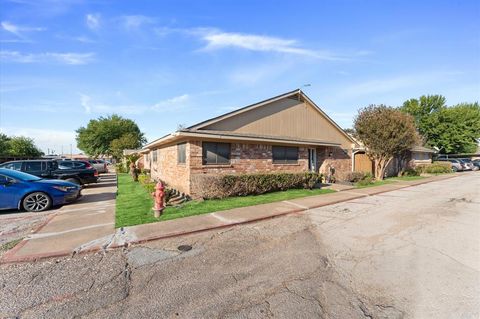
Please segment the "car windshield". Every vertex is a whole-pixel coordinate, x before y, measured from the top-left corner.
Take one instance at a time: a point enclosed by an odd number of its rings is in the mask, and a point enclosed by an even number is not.
[[[1,170],[2,174],[3,174],[14,179],[20,180],[23,181],[37,181],[42,179],[38,177],[33,175],[18,171],[6,169],[3,169]]]

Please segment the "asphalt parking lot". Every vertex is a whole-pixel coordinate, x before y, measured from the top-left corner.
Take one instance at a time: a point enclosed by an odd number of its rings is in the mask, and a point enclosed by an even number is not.
[[[294,214],[254,223],[151,242],[122,249],[41,260],[37,262],[0,265],[0,317],[47,318],[332,318],[479,318],[480,312],[480,219],[479,208],[480,174],[469,173],[444,181],[435,182],[314,209],[302,214]],[[186,252],[178,249],[179,245],[191,245],[192,249]]]

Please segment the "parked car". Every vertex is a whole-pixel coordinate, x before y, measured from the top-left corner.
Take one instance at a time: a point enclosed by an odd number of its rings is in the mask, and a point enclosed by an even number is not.
[[[59,169],[92,169],[94,168],[88,161],[76,160],[57,160],[58,165]]]
[[[472,160],[473,165],[479,169],[480,169],[480,159],[474,159],[476,160]]]
[[[11,209],[23,209],[30,212],[39,212],[44,211],[52,207],[58,206],[77,200],[81,195],[81,187],[73,183],[62,180],[46,180],[30,174],[10,169],[0,168],[0,210]]]
[[[451,163],[452,165],[452,170],[453,172],[462,171],[464,170],[464,165],[457,159],[439,158],[435,161],[447,161]]]
[[[474,170],[474,171],[478,170],[478,166],[477,168],[473,163],[471,159],[467,158],[463,158],[459,159],[464,167],[464,170]]]
[[[98,172],[93,168],[60,168],[57,161],[53,160],[21,160],[17,161],[13,161],[4,163],[0,165],[0,168],[10,169],[24,172],[46,179],[59,179],[68,181],[80,185],[95,183],[98,181]]]
[[[100,173],[108,173],[108,170],[106,162],[100,159],[95,159],[97,160],[88,160],[89,163]]]

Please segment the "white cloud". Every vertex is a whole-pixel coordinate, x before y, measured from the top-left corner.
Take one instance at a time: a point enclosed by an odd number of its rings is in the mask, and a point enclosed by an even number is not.
[[[155,23],[155,19],[152,18],[147,16],[141,15],[126,15],[128,16],[124,16],[120,17],[120,20],[124,27],[128,30],[132,30],[140,28],[143,25]]]
[[[91,98],[88,96],[84,94],[80,94],[81,98],[81,104],[85,110],[86,113],[89,114],[91,113],[91,109],[90,102]]]
[[[216,29],[197,29],[197,33],[200,34],[201,39],[207,42],[207,45],[202,50],[217,50],[227,48],[238,48],[253,51],[274,52],[290,54],[311,57],[323,60],[346,60],[347,57],[338,55],[332,52],[302,48],[299,44],[297,40],[260,35],[239,33],[224,32]]]
[[[321,60],[334,61],[342,61],[349,60],[353,57],[364,56],[373,52],[363,50],[354,52],[350,54],[340,54],[326,50],[316,50],[303,47],[297,39],[289,39],[264,35],[242,33],[228,32],[215,28],[193,28],[187,29],[163,27],[159,27],[154,29],[158,36],[166,36],[175,33],[194,36],[207,43],[201,50],[208,51],[219,50],[229,48],[234,48],[252,51],[263,52],[272,52],[309,57]]]
[[[78,154],[78,150],[76,147],[76,139],[75,141],[76,134],[73,130],[71,131],[56,130],[46,129],[28,128],[22,127],[3,127],[0,131],[5,134],[12,136],[24,136],[32,138],[35,142],[36,145],[40,148],[46,153],[48,149],[53,150],[57,153],[61,152],[62,145],[65,153],[69,153],[70,149],[70,144],[72,144],[73,152]]]
[[[2,42],[28,42],[30,41],[26,35],[25,34],[25,33],[42,31],[46,30],[45,28],[37,27],[32,27],[16,25],[7,21],[2,21],[0,24],[1,28],[6,31],[16,36],[18,38],[16,39],[6,40],[2,40]]]
[[[185,94],[157,102],[153,105],[139,104],[108,104],[93,102],[93,99],[89,96],[85,94],[80,94],[81,104],[87,114],[96,113],[105,114],[114,113],[130,115],[135,114],[143,114],[149,112],[169,112],[181,110],[186,108],[189,106],[190,98],[189,94]]]
[[[178,96],[158,102],[153,106],[150,108],[157,111],[169,111],[182,109],[186,107],[190,99],[190,97],[187,93],[182,95]]]
[[[101,24],[101,18],[100,14],[87,14],[85,20],[86,18],[86,23],[87,27],[91,29],[91,30],[95,30],[99,28]]]
[[[4,61],[8,62],[23,63],[56,63],[72,65],[80,65],[87,64],[93,61],[95,54],[90,52],[88,53],[60,53],[56,52],[34,53],[29,53],[25,54],[17,51],[0,51],[0,58]]]

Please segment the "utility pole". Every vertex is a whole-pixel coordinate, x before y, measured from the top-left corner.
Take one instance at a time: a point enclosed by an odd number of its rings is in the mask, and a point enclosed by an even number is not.
[[[72,144],[70,144],[70,159],[73,159]]]

